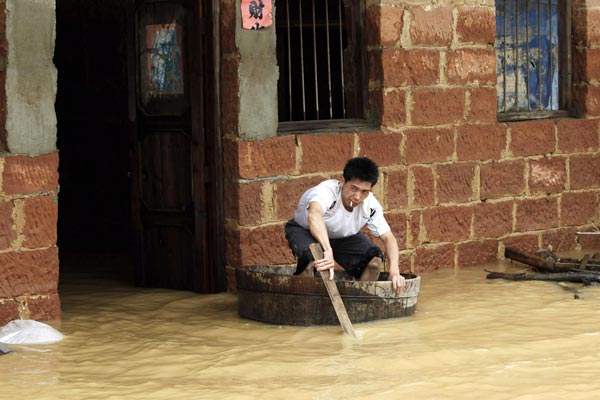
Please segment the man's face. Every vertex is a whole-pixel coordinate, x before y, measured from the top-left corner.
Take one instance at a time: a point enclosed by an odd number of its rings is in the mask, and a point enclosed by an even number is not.
[[[342,189],[342,193],[341,195],[343,204],[346,209],[350,210],[359,205],[365,200],[371,191],[372,185],[370,182],[354,179],[347,181],[342,180],[343,184]]]

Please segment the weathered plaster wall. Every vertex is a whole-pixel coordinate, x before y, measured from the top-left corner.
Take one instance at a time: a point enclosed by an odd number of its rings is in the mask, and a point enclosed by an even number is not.
[[[244,140],[260,140],[277,135],[277,84],[279,71],[277,64],[275,46],[276,38],[274,25],[261,31],[241,29],[241,17],[236,17],[235,22],[235,34],[236,44],[239,51],[239,65],[238,69],[240,86],[239,91],[239,123],[238,128],[240,137]],[[239,9],[239,0],[236,3],[236,8]]]
[[[6,97],[0,95],[0,121],[7,121],[0,131],[0,325],[17,318],[43,320],[60,318],[60,301],[57,290],[59,269],[57,239],[58,154],[55,147],[56,139],[56,121],[54,107],[54,98],[56,90],[56,70],[52,62],[54,43],[54,0],[0,0],[0,82],[6,82],[1,91]]]
[[[382,178],[375,191],[387,211],[387,217],[400,245],[401,269],[414,272],[485,264],[503,257],[504,246],[512,245],[528,252],[551,243],[559,251],[579,248],[600,250],[598,237],[585,236],[577,243],[575,232],[599,226],[600,162],[600,5],[594,0],[573,1],[573,53],[575,106],[581,118],[570,118],[508,123],[496,122],[495,17],[494,1],[438,1],[368,0],[366,18],[368,49],[370,110],[380,116],[381,126],[377,131],[303,134],[290,134],[252,142],[236,131],[239,120],[235,112],[236,98],[242,90],[236,74],[241,52],[231,35],[238,16],[234,0],[221,0],[223,125],[226,177],[227,264],[231,266],[266,264],[288,264],[294,262],[283,233],[284,224],[291,216],[302,191],[328,177],[338,177],[347,158],[359,155],[371,156],[381,166]]]
[[[53,63],[55,36],[55,0],[6,0],[7,15],[6,20],[6,36],[8,44],[8,60],[6,68],[6,85],[7,111],[6,124],[8,148],[13,153],[23,153],[31,155],[45,154],[56,150],[56,116],[54,106],[56,94],[57,71]]]

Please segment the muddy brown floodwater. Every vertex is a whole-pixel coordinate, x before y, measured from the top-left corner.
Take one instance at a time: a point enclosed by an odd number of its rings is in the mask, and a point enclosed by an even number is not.
[[[600,287],[580,287],[580,300],[554,282],[487,281],[482,267],[455,271],[439,271],[423,274],[417,312],[411,317],[354,325],[364,335],[359,342],[343,336],[341,327],[299,327],[271,325],[240,319],[236,309],[237,298],[231,294],[203,295],[179,291],[133,288],[122,283],[76,274],[64,278],[61,284],[63,320],[51,324],[66,335],[63,341],[52,345],[12,346],[13,352],[0,358],[0,398],[5,399],[293,399],[572,399],[597,399],[600,393]],[[514,271],[508,261],[486,268]]]

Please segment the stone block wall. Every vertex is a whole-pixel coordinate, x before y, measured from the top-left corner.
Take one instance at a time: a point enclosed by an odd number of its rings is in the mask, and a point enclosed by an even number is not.
[[[50,88],[55,84],[53,71],[42,72],[40,80],[27,69],[22,69],[23,64],[42,68],[52,64],[53,36],[44,41],[46,52],[21,52],[17,61],[14,46],[11,60],[9,41],[13,46],[21,40],[31,40],[30,31],[21,31],[22,21],[37,26],[46,34],[45,26],[53,26],[54,4],[49,0],[43,2],[15,2],[11,0],[0,0],[0,326],[14,319],[50,320],[60,318],[60,300],[57,292],[59,268],[57,241],[58,154],[55,149],[55,125],[32,124],[32,109],[39,114],[47,114],[38,103],[43,103],[40,98],[47,99],[48,110],[52,109],[54,102],[53,96],[43,97],[39,88],[50,81]],[[12,107],[12,115],[7,104],[7,87],[10,82],[14,94],[21,93],[19,100],[26,99],[28,113],[22,108]],[[19,70],[23,78],[36,87],[37,92],[27,92],[28,85],[19,85]],[[40,18],[50,22],[45,25],[32,21],[27,13],[32,10]],[[41,57],[42,62],[27,64],[28,57]],[[43,138],[33,133],[43,132]],[[6,31],[13,32],[11,37]]]
[[[59,264],[56,231],[58,211],[57,205],[58,187],[58,153],[32,157],[21,155],[0,155],[0,325],[17,318],[43,320],[56,319],[60,317],[60,302],[57,291]]]
[[[339,177],[345,161],[352,156],[371,156],[381,167],[382,177],[374,190],[387,212],[387,217],[400,244],[402,270],[417,272],[480,265],[502,258],[504,247],[510,245],[529,252],[550,244],[557,250],[600,249],[599,236],[576,236],[575,232],[592,230],[599,223],[600,159],[600,3],[593,0],[573,1],[573,97],[577,118],[499,123],[496,116],[495,14],[494,1],[366,1],[366,25],[368,46],[370,110],[378,114],[382,125],[369,132],[318,132],[289,134],[257,141],[240,141],[237,116],[239,52],[233,36],[238,4],[233,0],[221,0],[222,66],[221,76],[226,192],[227,265],[232,266],[263,264],[289,264],[294,262],[282,230],[302,192],[325,178]]]

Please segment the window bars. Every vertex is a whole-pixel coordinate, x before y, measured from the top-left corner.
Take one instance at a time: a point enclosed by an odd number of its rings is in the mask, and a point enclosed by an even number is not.
[[[360,29],[356,26],[362,19],[356,18],[357,12],[353,10],[342,0],[276,0],[276,26],[278,62],[280,69],[278,89],[279,121],[328,121],[361,117],[361,106],[357,106],[362,100],[360,81],[362,57],[359,45],[361,41],[357,39]]]
[[[567,109],[568,104],[570,72],[570,68],[568,63],[570,22],[568,11],[564,0],[496,0],[496,27],[497,85],[498,115],[527,116],[533,118],[547,116],[551,113]]]

